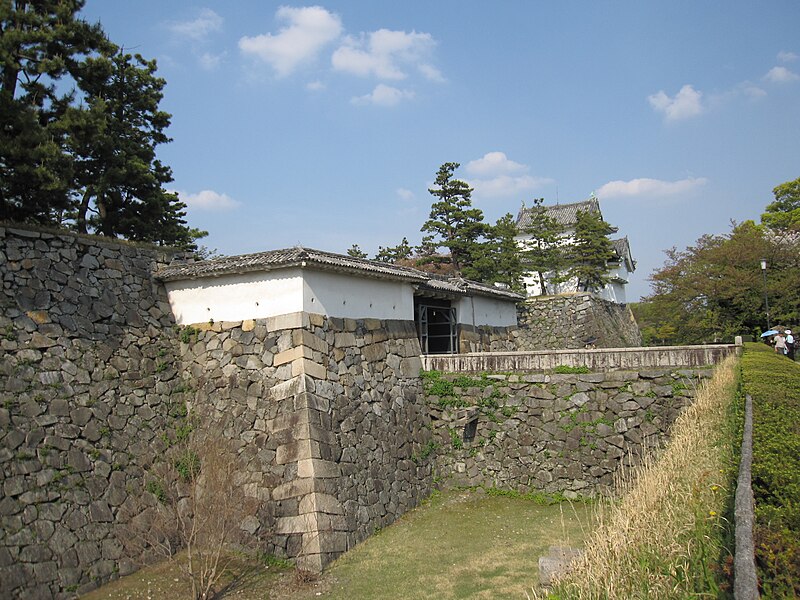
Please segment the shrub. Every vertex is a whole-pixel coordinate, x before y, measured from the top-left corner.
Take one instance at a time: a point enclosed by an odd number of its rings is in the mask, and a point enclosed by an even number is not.
[[[756,508],[756,527],[755,534],[757,567],[764,597],[800,597],[800,365],[777,355],[767,346],[755,343],[747,345],[747,351],[742,360],[743,389],[752,396],[754,413],[753,486]]]
[[[235,453],[229,443],[219,438],[200,439],[193,432],[184,442],[169,448],[164,461],[154,467],[147,489],[159,502],[154,506],[143,498],[140,505],[128,508],[134,513],[123,539],[129,555],[134,558],[156,555],[173,560],[192,584],[192,598],[205,600],[215,597],[215,589],[234,555],[224,552],[230,545],[239,545],[246,540],[240,527],[245,518],[255,515],[258,505],[257,499],[246,496],[237,478],[240,467]],[[178,560],[175,553],[185,548],[185,556]]]

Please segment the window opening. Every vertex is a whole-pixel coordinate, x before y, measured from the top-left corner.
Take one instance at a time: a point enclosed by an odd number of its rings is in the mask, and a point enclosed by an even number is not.
[[[463,440],[466,444],[474,441],[476,436],[477,431],[478,419],[474,418],[466,423],[465,428],[464,426]]]

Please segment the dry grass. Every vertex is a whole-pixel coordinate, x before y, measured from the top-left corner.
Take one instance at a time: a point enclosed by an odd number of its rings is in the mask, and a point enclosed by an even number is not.
[[[550,592],[534,590],[532,598],[616,599],[718,597],[717,578],[713,571],[719,563],[726,524],[723,518],[731,480],[732,456],[730,408],[737,382],[736,359],[731,358],[718,367],[714,377],[698,391],[695,403],[684,411],[674,425],[670,443],[658,457],[646,460],[623,488],[620,502],[606,504],[598,517],[601,525],[587,541],[585,554]]]

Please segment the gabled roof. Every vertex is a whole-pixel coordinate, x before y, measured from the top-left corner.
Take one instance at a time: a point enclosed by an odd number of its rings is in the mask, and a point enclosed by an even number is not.
[[[293,267],[306,267],[311,266],[324,270],[354,273],[370,277],[406,280],[414,282],[426,281],[427,275],[415,269],[382,262],[356,258],[348,256],[296,246],[292,248],[249,254],[224,257],[201,261],[170,265],[161,269],[155,275],[163,281],[172,281],[210,277],[259,271],[268,271]]]
[[[627,236],[617,239],[611,241],[614,251],[619,258],[619,260],[625,262],[628,272],[632,272],[635,271],[636,265],[636,261],[632,258],[630,246]]]
[[[518,302],[525,297],[505,289],[460,278],[446,278],[438,277],[414,268],[311,249],[298,246],[292,248],[192,262],[174,263],[157,271],[154,276],[163,281],[178,281],[252,272],[261,272],[296,267],[347,273],[364,277],[405,281],[414,284],[422,291],[427,289],[435,293],[453,294],[470,296],[478,295],[503,299]]]
[[[428,291],[434,293],[443,293],[449,295],[463,295],[468,296],[479,295],[489,297],[499,297],[517,302],[525,299],[525,296],[504,288],[499,287],[464,279],[459,277],[450,278],[434,277],[429,278],[426,282],[422,283],[417,286],[418,290],[423,292]]]
[[[546,214],[558,223],[566,228],[573,226],[577,221],[577,213],[580,211],[599,214],[602,219],[602,214],[600,210],[599,202],[596,197],[592,197],[585,201],[567,204],[559,204],[548,206],[542,206]],[[518,215],[516,224],[517,228],[521,231],[531,226],[531,216],[535,207],[526,207],[522,206]]]

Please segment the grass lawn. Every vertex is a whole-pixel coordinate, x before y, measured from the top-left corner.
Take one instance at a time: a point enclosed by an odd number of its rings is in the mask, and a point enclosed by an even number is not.
[[[409,513],[340,558],[318,579],[304,580],[290,570],[237,561],[233,574],[239,578],[221,597],[245,600],[302,600],[317,598],[332,600],[493,598],[525,598],[525,592],[538,584],[538,559],[552,545],[581,545],[593,521],[593,506],[569,503],[544,505],[522,498],[495,496],[464,491],[437,494],[423,506]],[[177,569],[168,563],[162,563],[112,583],[83,597],[88,600],[150,598],[189,598],[189,586],[184,584]]]

